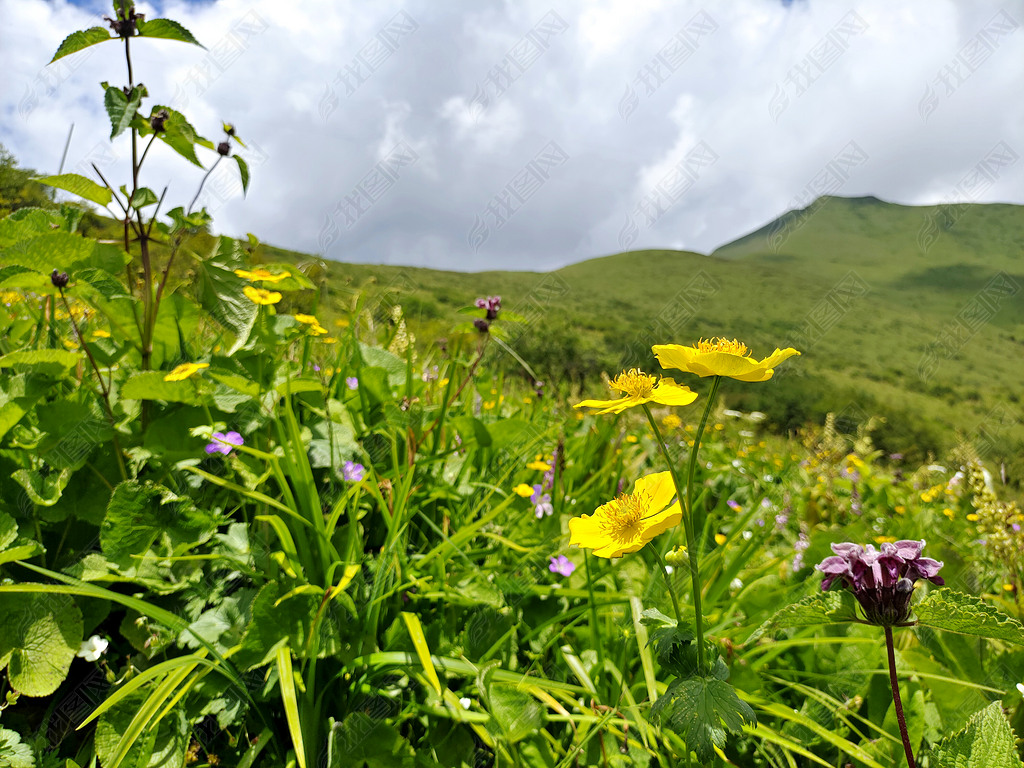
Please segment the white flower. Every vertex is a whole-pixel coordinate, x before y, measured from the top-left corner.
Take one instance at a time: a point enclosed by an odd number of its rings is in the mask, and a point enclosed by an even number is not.
[[[751,438],[755,437],[755,433],[751,431],[747,430],[740,430],[738,434],[745,438]]]
[[[937,464],[931,464],[926,466],[926,470],[930,472],[937,472],[944,473],[948,470],[943,465]]]
[[[737,410],[729,409],[723,410],[723,415],[734,418],[738,418],[743,416],[742,412]]]
[[[105,652],[109,644],[107,640],[97,635],[94,635],[87,640],[82,642],[79,650],[76,656],[84,659],[90,662],[97,661]]]
[[[460,704],[464,709],[469,710],[473,701],[467,697],[463,697],[458,700]]]
[[[751,421],[756,423],[764,421],[767,417],[765,413],[759,411],[756,411],[749,413],[747,418]]]
[[[1024,697],[1024,684],[1020,683],[1019,682],[1016,686],[1017,690],[1021,693],[1022,697]]]
[[[667,565],[665,567],[665,572],[670,575],[674,572],[674,570],[673,566]]]
[[[743,586],[743,582],[738,577],[733,579],[730,583],[730,588],[735,591],[741,590]]]
[[[744,540],[749,540],[751,539],[753,535],[752,531],[748,530],[745,530],[742,532],[742,536]]]

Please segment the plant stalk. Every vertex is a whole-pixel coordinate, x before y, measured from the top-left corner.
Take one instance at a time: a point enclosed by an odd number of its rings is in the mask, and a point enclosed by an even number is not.
[[[900,695],[896,671],[894,643],[891,626],[885,626],[885,631],[888,660],[889,675],[895,709],[907,762],[909,768],[916,768],[913,752],[909,737]]]

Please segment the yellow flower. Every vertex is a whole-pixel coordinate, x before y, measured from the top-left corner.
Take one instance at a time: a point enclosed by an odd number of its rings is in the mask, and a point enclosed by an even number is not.
[[[896,538],[891,536],[876,536],[874,539],[875,543],[881,544],[884,543],[892,543],[896,541]]]
[[[104,329],[97,329],[93,331],[93,339],[102,338],[110,338],[111,336],[110,332]]]
[[[447,386],[449,382],[449,378],[446,377],[441,379],[438,382],[438,387],[443,387]]]
[[[768,357],[759,361],[748,355],[748,347],[736,340],[717,338],[702,340],[691,346],[673,345],[656,345],[651,348],[662,367],[679,369],[703,377],[717,375],[748,382],[759,382],[769,380],[773,375],[775,366],[792,356],[801,354],[793,348],[777,349]]]
[[[1008,592],[1012,592],[1014,589],[1014,585],[1011,583],[1004,583],[1002,586],[1003,590]]]
[[[514,488],[514,492],[521,497],[527,498],[533,495],[534,491],[533,487],[529,485],[524,483],[520,483]]]
[[[253,281],[258,281],[276,283],[290,277],[290,273],[286,271],[278,274],[273,274],[267,270],[262,268],[258,268],[250,271],[239,269],[234,271],[237,276]]]
[[[672,379],[658,379],[635,368],[620,374],[609,383],[612,388],[621,392],[626,396],[613,400],[585,400],[575,405],[576,408],[585,407],[600,409],[597,414],[619,413],[631,407],[651,402],[663,405],[676,406],[690,405],[698,396],[686,386],[677,385]]]
[[[978,514],[974,513],[971,513],[966,515],[966,519],[969,521],[974,522],[979,520],[980,519]]]
[[[347,327],[350,325],[350,321],[346,318],[339,318],[334,321],[334,326],[341,328]]]
[[[676,415],[670,413],[662,419],[662,424],[666,429],[671,430],[679,428],[682,424],[682,420]]]
[[[164,377],[164,381],[181,381],[187,379],[198,371],[209,367],[208,363],[184,363],[176,367]]]
[[[263,305],[270,305],[278,303],[282,298],[282,293],[259,288],[255,288],[251,286],[246,286],[243,290],[244,295],[256,304]]]
[[[545,462],[537,460],[530,463],[525,466],[530,469],[547,472],[551,470],[551,465]]]
[[[656,536],[680,522],[682,513],[679,502],[669,505],[675,494],[670,472],[661,472],[639,478],[636,482],[632,493],[622,495],[599,507],[593,515],[585,515],[569,520],[570,544],[593,549],[596,556],[610,558],[637,551]]]
[[[304,314],[295,314],[294,317],[297,321],[304,324],[313,325],[319,325],[319,321],[315,316]]]
[[[626,442],[631,443],[636,443],[638,442],[638,438],[636,435],[630,434],[625,437]]]
[[[727,537],[721,533],[715,533],[715,542],[720,546],[724,545],[727,541]]]

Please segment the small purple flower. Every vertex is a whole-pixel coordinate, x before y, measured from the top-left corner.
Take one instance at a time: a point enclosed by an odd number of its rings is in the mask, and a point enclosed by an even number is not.
[[[435,365],[430,368],[424,368],[421,377],[422,381],[429,382],[437,381],[439,378],[439,365]]]
[[[244,444],[244,439],[237,431],[229,431],[228,433],[214,432],[212,435],[213,441],[206,445],[205,450],[207,454],[220,453],[224,455],[229,455],[232,451],[234,446],[240,446]]]
[[[343,468],[343,479],[346,481],[353,481],[358,482],[362,480],[365,474],[365,466],[350,460],[344,463]]]
[[[922,578],[940,586],[946,582],[937,574],[944,563],[920,555],[926,541],[901,540],[894,543],[884,542],[878,551],[870,543],[866,547],[851,543],[832,544],[833,555],[814,567],[825,575],[822,581],[822,589],[827,590],[837,581],[851,590],[863,609],[869,622],[883,626],[889,626],[907,621],[911,615],[910,604],[915,581]]]
[[[780,528],[785,526],[788,522],[789,516],[788,514],[783,513],[775,515],[775,520],[776,526]]]
[[[485,299],[481,298],[477,298],[474,305],[487,311],[486,317],[488,321],[496,319],[498,311],[500,310],[501,300],[501,296],[490,296]]]
[[[531,503],[534,505],[536,517],[541,520],[545,515],[549,516],[553,514],[553,507],[550,495],[543,493],[543,487],[538,483],[533,486],[534,491],[531,497]]]
[[[489,332],[490,324],[485,320],[480,318],[476,318],[473,322],[474,327],[481,333],[485,333]]]
[[[735,512],[739,512],[742,508],[740,504],[736,501],[732,499],[727,500],[727,505]]]
[[[565,555],[550,556],[549,571],[560,575],[564,577],[569,577],[574,571],[576,567]]]
[[[346,378],[346,385],[349,390],[355,390],[358,388],[359,382],[357,377],[352,376]]]

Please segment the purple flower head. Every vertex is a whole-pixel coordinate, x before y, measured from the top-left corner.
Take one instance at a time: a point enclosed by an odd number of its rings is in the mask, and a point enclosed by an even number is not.
[[[237,431],[229,431],[228,433],[214,432],[212,435],[213,441],[206,445],[205,450],[207,454],[220,453],[224,455],[229,455],[232,451],[234,446],[240,446],[244,444],[244,439]]]
[[[489,321],[496,319],[501,303],[501,296],[490,296],[485,299],[481,298],[476,299],[475,306],[486,310],[486,319]]]
[[[732,499],[727,500],[727,505],[735,512],[739,512],[742,508],[740,504],[736,501]]]
[[[560,575],[564,577],[569,577],[574,571],[576,567],[565,555],[550,556],[549,571]]]
[[[357,482],[362,480],[365,474],[365,466],[350,460],[344,463],[343,468],[343,479],[346,481],[353,481]]]
[[[349,390],[355,390],[358,388],[359,382],[357,377],[352,376],[346,378],[346,385]]]
[[[836,582],[851,590],[863,609],[869,622],[883,626],[889,626],[907,621],[911,615],[910,604],[915,581],[923,579],[942,586],[945,581],[937,574],[944,563],[920,555],[926,541],[902,540],[894,543],[884,542],[877,551],[871,543],[865,546],[851,543],[832,544],[833,554],[814,567],[825,575],[822,581],[822,589],[827,590]]]
[[[476,318],[473,322],[474,327],[481,333],[487,333],[489,330],[489,323],[485,320],[480,318]]]
[[[553,514],[553,508],[550,495],[543,493],[543,487],[539,484],[533,484],[533,493],[531,497],[531,502],[534,506],[536,517],[540,519],[547,515],[549,516]]]

